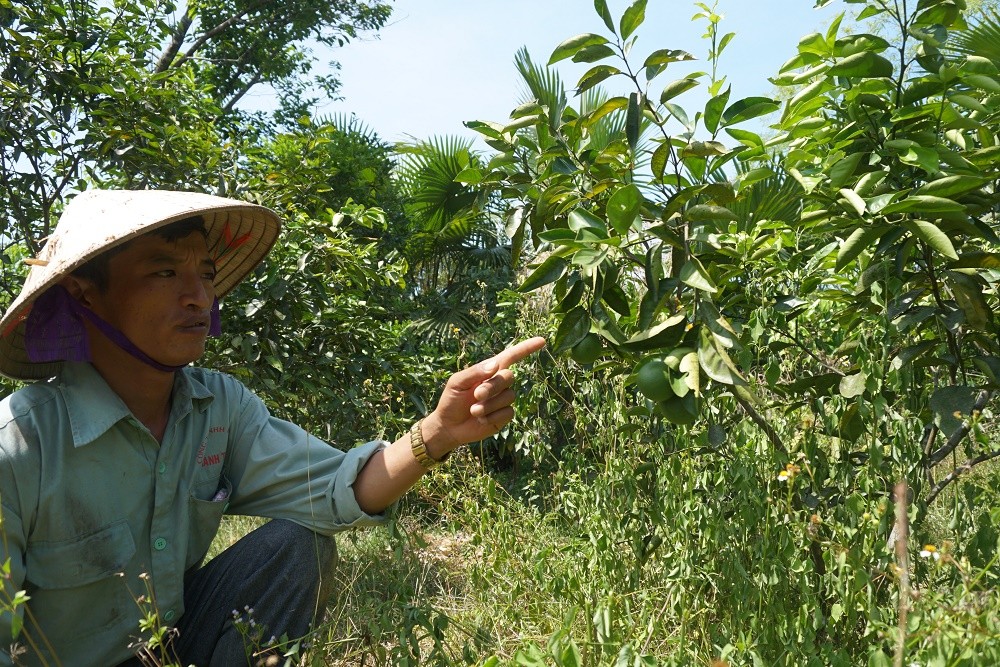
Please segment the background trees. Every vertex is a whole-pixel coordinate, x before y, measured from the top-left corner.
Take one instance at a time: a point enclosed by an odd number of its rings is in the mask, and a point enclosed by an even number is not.
[[[604,0],[595,0],[594,31],[557,44],[546,65],[523,50],[514,59],[525,89],[505,122],[470,121],[490,150],[447,136],[390,147],[358,118],[310,116],[310,99],[333,92],[335,81],[311,78],[307,38],[333,44],[384,24],[389,8],[382,2],[288,3],[0,3],[0,195],[4,294],[16,294],[24,257],[36,252],[67,195],[90,186],[169,187],[230,194],[270,205],[288,222],[283,244],[226,303],[224,331],[206,360],[258,388],[275,410],[340,445],[396,432],[431,403],[440,375],[521,334],[550,330],[553,353],[520,370],[525,393],[518,425],[502,435],[502,461],[478,449],[429,480],[411,501],[417,511],[385,537],[359,536],[348,544],[340,606],[317,660],[403,664],[634,665],[671,664],[887,664],[891,658],[929,664],[984,664],[998,656],[995,392],[1000,385],[997,310],[1000,59],[995,48],[1000,25],[991,4],[944,0],[849,0],[846,15],[799,41],[774,81],[788,97],[733,99],[724,71],[731,39],[718,7],[697,2],[694,27],[705,34],[704,72],[675,75],[678,65],[702,56],[646,42],[643,0],[612,14]],[[272,115],[241,109],[248,90],[265,84],[281,92],[282,106]],[[578,81],[564,83],[556,68],[565,59],[590,65]],[[911,539],[896,553],[898,504],[906,508]],[[434,561],[425,539],[454,546],[454,561]],[[899,479],[910,486],[905,499],[891,492]],[[918,597],[901,586],[905,570]]]

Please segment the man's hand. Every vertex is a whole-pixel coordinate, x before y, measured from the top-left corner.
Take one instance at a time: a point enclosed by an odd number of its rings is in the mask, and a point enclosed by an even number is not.
[[[546,343],[544,338],[536,337],[512,346],[492,358],[457,373],[449,379],[435,410],[423,420],[421,430],[427,454],[438,460],[460,445],[481,440],[494,435],[514,417],[513,374],[508,367],[543,348]],[[373,455],[359,473],[353,485],[356,500],[363,511],[370,514],[380,513],[410,488],[426,470],[413,455],[408,431],[389,446]]]
[[[516,396],[512,388],[514,379],[510,366],[541,350],[547,344],[544,338],[536,337],[521,342],[484,361],[456,373],[447,382],[436,409],[423,420],[422,429],[425,445],[430,456],[438,460],[460,445],[485,439],[494,435],[514,417],[512,405]]]

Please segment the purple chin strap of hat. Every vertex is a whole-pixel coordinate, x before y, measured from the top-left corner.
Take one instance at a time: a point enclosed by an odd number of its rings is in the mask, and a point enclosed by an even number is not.
[[[39,363],[58,361],[91,361],[88,335],[83,323],[85,318],[121,349],[151,367],[164,372],[172,372],[182,369],[186,365],[172,366],[163,364],[153,359],[139,348],[120,331],[81,304],[60,284],[49,289],[36,300],[25,323],[25,346],[28,357],[32,362]],[[216,297],[211,308],[209,335],[216,336],[222,334],[218,300]]]

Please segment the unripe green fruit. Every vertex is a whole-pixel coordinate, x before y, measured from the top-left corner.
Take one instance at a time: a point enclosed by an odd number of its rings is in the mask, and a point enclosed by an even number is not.
[[[689,354],[696,351],[694,348],[688,347],[679,347],[667,354],[664,360],[668,367],[672,370],[678,370],[682,359]]]
[[[592,363],[598,359],[603,351],[603,345],[600,336],[591,332],[585,336],[580,342],[573,346],[570,353],[572,358],[579,363],[583,364]]]
[[[639,368],[636,375],[637,386],[642,394],[652,401],[663,401],[675,396],[670,384],[669,368],[663,360],[655,358],[643,363]]]
[[[683,398],[675,396],[666,400],[659,402],[657,406],[657,410],[662,416],[673,424],[682,425],[690,425],[694,423],[697,417],[696,410],[696,404],[693,399],[693,395],[690,394]]]

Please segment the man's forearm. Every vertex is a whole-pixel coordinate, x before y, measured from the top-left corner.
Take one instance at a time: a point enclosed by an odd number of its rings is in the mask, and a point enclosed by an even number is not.
[[[426,470],[414,456],[409,432],[405,432],[401,437],[384,449],[373,455],[359,473],[353,485],[356,499],[361,509],[368,514],[379,514],[391,505],[410,489],[416,483]],[[433,412],[420,424],[427,453],[434,459],[439,460],[455,447],[447,443],[444,432]]]

